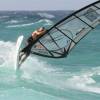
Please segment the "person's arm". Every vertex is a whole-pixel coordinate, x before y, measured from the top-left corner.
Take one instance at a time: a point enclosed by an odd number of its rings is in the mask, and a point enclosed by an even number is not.
[[[41,36],[42,35],[47,31],[45,30],[41,32],[37,32],[37,36]]]

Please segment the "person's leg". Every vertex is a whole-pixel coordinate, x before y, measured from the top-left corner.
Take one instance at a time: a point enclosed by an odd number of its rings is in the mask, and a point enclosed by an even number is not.
[[[33,40],[32,36],[30,37],[29,37],[27,41],[28,43],[29,44],[33,42]]]

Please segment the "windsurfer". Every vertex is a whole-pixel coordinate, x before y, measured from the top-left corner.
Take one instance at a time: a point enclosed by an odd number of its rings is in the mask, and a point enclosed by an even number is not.
[[[29,44],[31,44],[38,38],[46,32],[46,29],[43,27],[42,27],[38,29],[33,32],[32,33],[31,37],[29,37],[29,39],[27,41],[28,45],[25,47],[27,48],[25,48],[21,51],[19,55],[21,56],[19,57],[20,65],[29,55],[32,47],[33,46]],[[40,44],[36,45],[36,48],[41,48],[42,46],[43,45]]]
[[[28,44],[32,43],[34,41],[46,32],[46,29],[44,27],[40,27],[40,28],[36,30],[33,32],[32,33],[31,37],[27,40]]]

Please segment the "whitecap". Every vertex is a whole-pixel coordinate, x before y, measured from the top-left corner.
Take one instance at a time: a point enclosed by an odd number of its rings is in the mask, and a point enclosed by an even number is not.
[[[51,19],[54,18],[55,18],[55,16],[51,14],[47,13],[37,13],[39,16]]]
[[[7,26],[7,28],[18,27],[24,27],[33,25],[35,23],[26,23],[28,24],[24,24],[12,25]]]
[[[11,20],[4,23],[11,24],[15,24],[19,22],[18,20]]]
[[[20,24],[14,25],[8,25],[7,28],[11,28],[14,27],[12,28],[17,27],[24,27],[31,26],[37,24],[41,24],[42,22],[44,26],[53,25],[53,22],[50,20],[44,19],[42,19],[38,21],[33,23]]]
[[[55,24],[53,22],[53,21],[46,19],[42,19],[37,22],[38,23],[46,22],[45,23],[44,25],[46,26]]]
[[[0,16],[0,19],[9,18],[9,16]]]
[[[73,77],[68,78],[66,81],[66,87],[79,90],[82,91],[91,92],[95,93],[99,93],[100,95],[100,87],[96,85],[98,84],[94,78],[92,77],[95,75],[99,75],[100,73],[100,67],[96,67],[98,68],[93,68],[89,70],[82,72],[79,73],[79,75],[75,74],[71,76]]]

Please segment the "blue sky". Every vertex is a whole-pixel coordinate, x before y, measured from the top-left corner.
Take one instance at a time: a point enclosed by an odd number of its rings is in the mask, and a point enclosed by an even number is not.
[[[0,0],[0,10],[68,10],[75,9],[73,10],[77,9],[82,8],[82,7],[91,3],[95,1],[98,1],[96,0]]]

